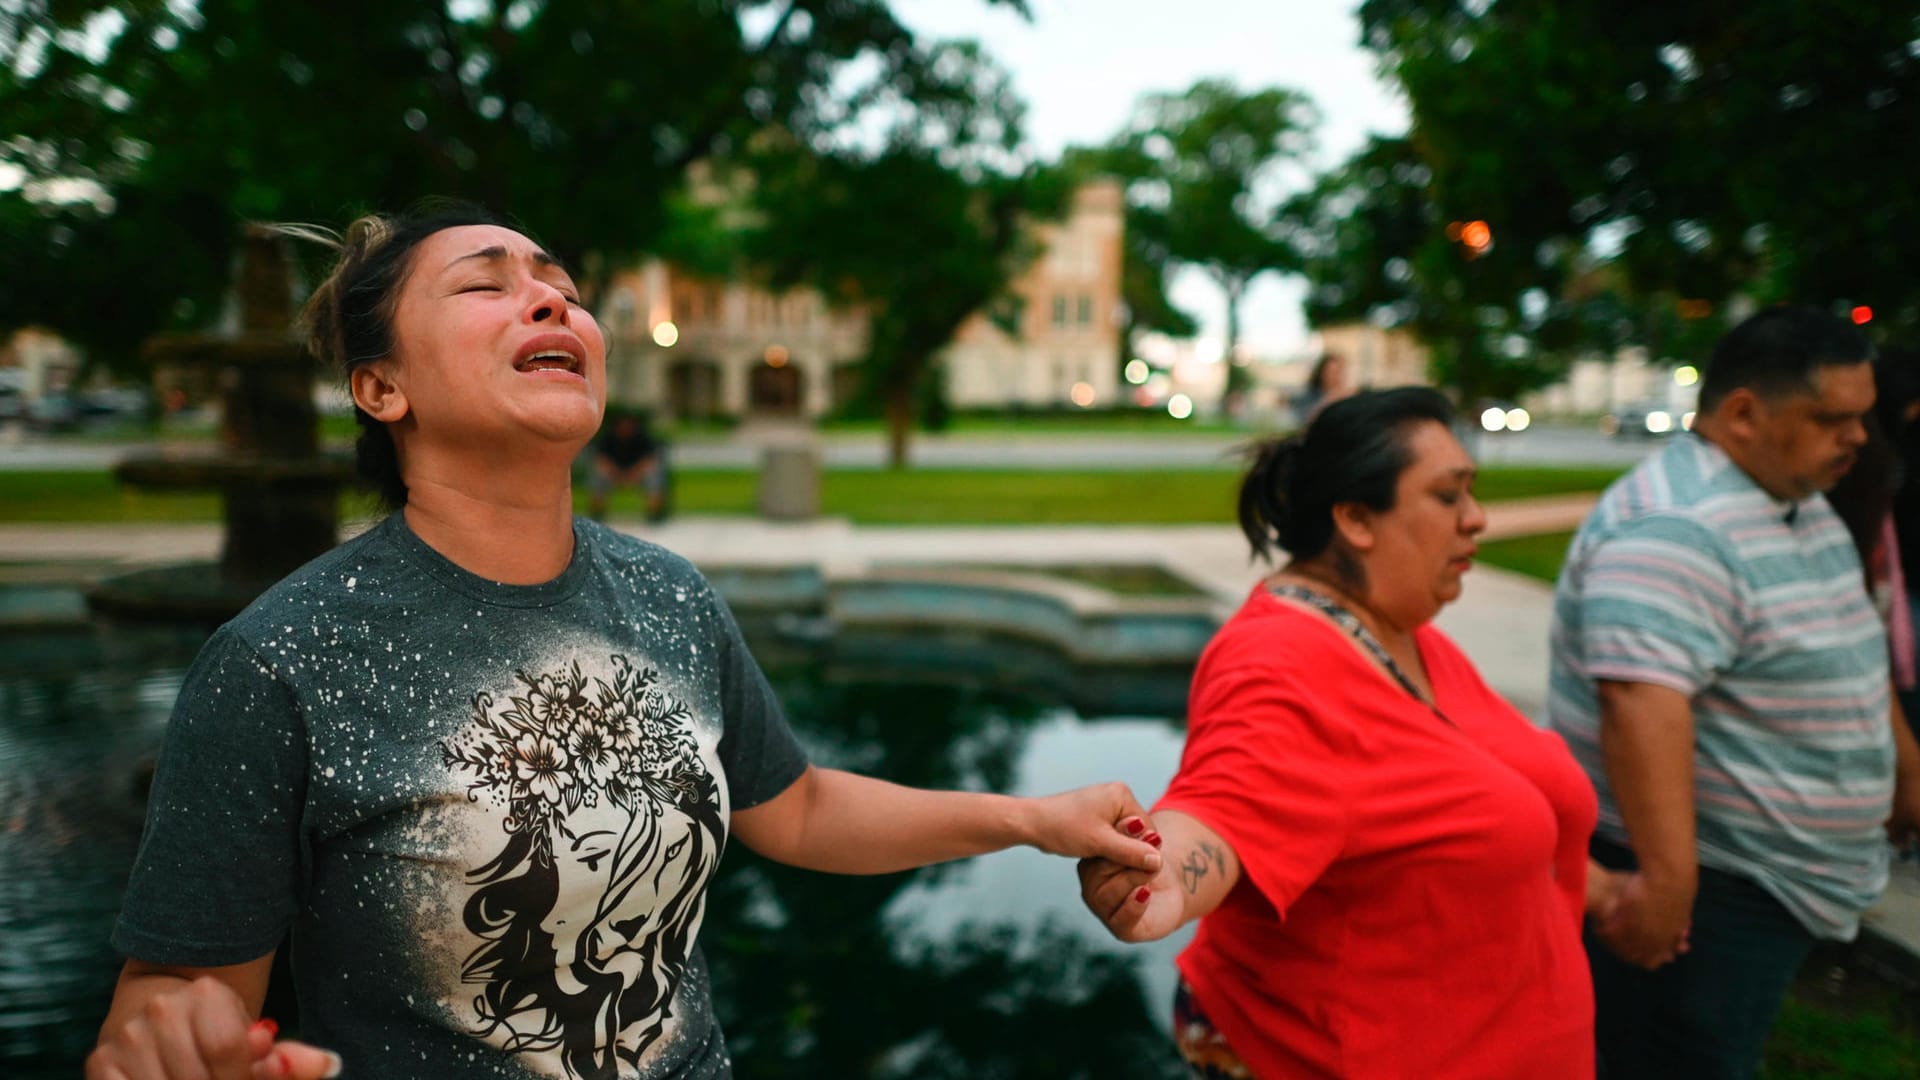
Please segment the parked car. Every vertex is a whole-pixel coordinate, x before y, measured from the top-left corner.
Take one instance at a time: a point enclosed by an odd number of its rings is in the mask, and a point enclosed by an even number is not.
[[[1627,405],[1602,418],[1601,428],[1604,433],[1621,438],[1658,438],[1691,428],[1695,413],[1690,410],[1679,410],[1664,402],[1648,401]]]

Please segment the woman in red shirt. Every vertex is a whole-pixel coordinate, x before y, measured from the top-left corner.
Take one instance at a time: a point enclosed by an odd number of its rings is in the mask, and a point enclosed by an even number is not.
[[[1594,1074],[1593,1003],[1580,932],[1584,914],[1608,915],[1627,882],[1589,863],[1585,848],[1597,814],[1594,792],[1557,735],[1537,729],[1492,690],[1431,618],[1458,595],[1486,517],[1473,495],[1474,463],[1451,433],[1452,409],[1434,390],[1407,388],[1360,394],[1329,406],[1303,435],[1263,445],[1242,487],[1239,516],[1256,554],[1267,558],[1276,542],[1294,558],[1261,583],[1203,653],[1192,685],[1188,737],[1179,771],[1151,818],[1167,860],[1153,877],[1091,860],[1081,866],[1084,899],[1123,941],[1155,940],[1198,917],[1194,943],[1180,956],[1175,1035],[1198,1076],[1590,1079]]]

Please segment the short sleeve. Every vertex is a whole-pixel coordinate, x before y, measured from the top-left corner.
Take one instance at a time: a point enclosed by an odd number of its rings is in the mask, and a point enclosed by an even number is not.
[[[112,942],[122,954],[152,963],[200,967],[243,963],[277,948],[297,911],[301,882],[301,821],[306,789],[307,743],[303,721],[290,691],[240,638],[224,628],[208,641],[187,674],[169,722],[153,778],[143,836]]]
[[[1247,875],[1280,915],[1324,873],[1345,846],[1350,822],[1344,790],[1353,770],[1353,744],[1328,708],[1315,708],[1300,674],[1268,664],[1250,664],[1217,671],[1202,670],[1191,696],[1188,739],[1179,771],[1155,810],[1177,810],[1203,822],[1229,843]]]
[[[1738,584],[1723,555],[1719,538],[1697,523],[1672,515],[1654,515],[1627,522],[1585,556],[1580,586],[1580,645],[1587,675],[1596,680],[1646,683],[1670,688],[1691,698],[1714,681],[1738,655],[1741,605]]]
[[[788,723],[778,699],[746,643],[735,620],[722,599],[709,592],[722,633],[720,667],[723,729],[718,752],[727,780],[732,811],[758,806],[783,792],[806,771],[807,759]]]

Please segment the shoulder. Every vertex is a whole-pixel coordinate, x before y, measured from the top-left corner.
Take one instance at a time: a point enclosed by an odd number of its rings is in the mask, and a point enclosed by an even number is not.
[[[576,537],[591,557],[602,559],[613,568],[656,576],[665,581],[711,591],[710,584],[689,559],[658,544],[617,530],[589,518],[575,517],[574,524]]]
[[[331,604],[336,615],[348,606],[374,595],[376,582],[398,572],[393,558],[379,536],[387,525],[382,522],[320,555],[269,587],[222,628],[253,647],[297,621],[307,622],[322,616]]]

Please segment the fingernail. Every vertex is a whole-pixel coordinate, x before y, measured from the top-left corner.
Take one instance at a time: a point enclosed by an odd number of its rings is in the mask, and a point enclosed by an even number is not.
[[[270,1018],[263,1017],[252,1025],[252,1030],[263,1031],[270,1037],[277,1037],[279,1029],[276,1021]]]
[[[283,1076],[291,1076],[293,1072],[292,1062],[285,1050],[277,1049],[272,1056],[276,1075]]]
[[[1149,833],[1141,839],[1156,848],[1162,847],[1163,839],[1161,835],[1157,831]]]
[[[1142,886],[1136,890],[1133,896],[1133,900],[1138,903],[1145,903],[1150,899],[1151,893],[1148,887]]]
[[[330,1051],[325,1051],[329,1062],[326,1070],[323,1074],[323,1080],[333,1080],[341,1075],[343,1070],[343,1061],[339,1055]]]
[[[1134,818],[1125,823],[1125,828],[1129,835],[1138,836],[1145,828],[1145,823],[1140,819]]]

